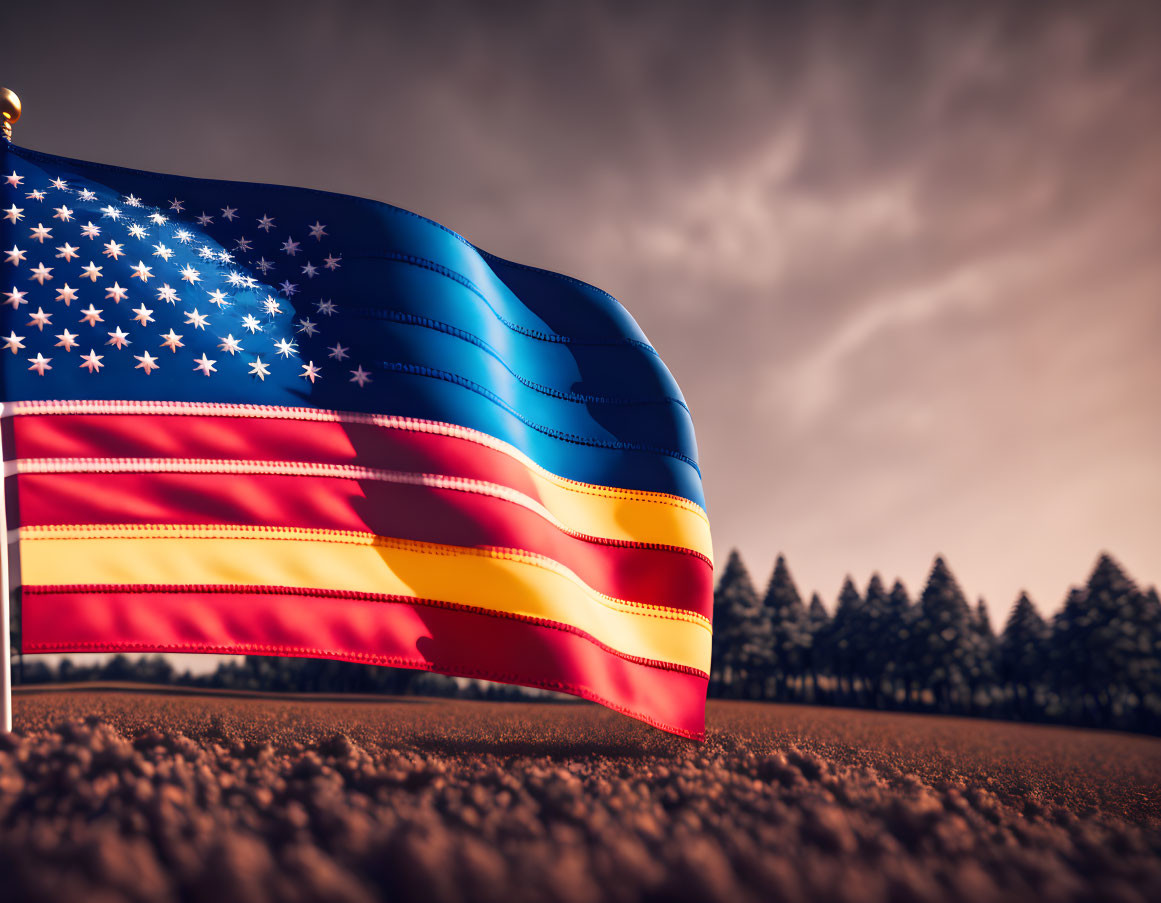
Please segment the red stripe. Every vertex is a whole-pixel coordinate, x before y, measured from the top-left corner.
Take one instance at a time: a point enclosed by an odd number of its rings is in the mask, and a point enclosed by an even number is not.
[[[463,491],[342,478],[241,474],[19,474],[14,502],[19,516],[12,521],[24,526],[90,524],[228,524],[364,531],[384,536],[466,547],[484,546],[523,549],[562,563],[594,589],[616,598],[671,607],[712,617],[712,570],[701,558],[664,548],[584,540],[563,532],[539,515],[513,502]]]
[[[185,591],[129,591],[125,588],[28,587],[23,588],[22,635],[26,652],[145,651],[283,655],[335,659],[426,670],[551,689],[590,699],[664,730],[695,739],[704,738],[704,708],[707,680],[702,676],[625,659],[598,646],[583,635],[552,624],[422,603],[279,589],[262,592],[247,588],[189,588]]]
[[[12,436],[4,442],[8,458],[111,457],[204,458],[344,464],[420,473],[434,473],[498,483],[537,498],[536,486],[523,462],[503,452],[459,436],[351,422],[303,421],[272,418],[155,414],[83,414],[57,415],[23,414],[4,421]]]

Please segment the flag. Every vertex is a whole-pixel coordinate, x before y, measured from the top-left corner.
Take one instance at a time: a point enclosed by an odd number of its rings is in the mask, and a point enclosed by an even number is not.
[[[310,189],[178,177],[63,158],[8,145],[3,150],[0,381],[11,571],[20,588],[24,652],[165,651],[317,657],[425,670],[550,689],[586,698],[683,737],[702,737],[711,645],[712,562],[692,421],[676,382],[633,319],[612,296],[570,277],[498,259],[432,220],[382,203]]]

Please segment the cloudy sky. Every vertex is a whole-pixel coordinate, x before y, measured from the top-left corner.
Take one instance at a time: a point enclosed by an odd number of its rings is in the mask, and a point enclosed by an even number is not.
[[[189,175],[298,184],[383,199],[439,220],[493,253],[578,276],[614,293],[636,317],[679,379],[695,416],[718,559],[737,546],[761,582],[781,550],[802,586],[831,602],[847,572],[862,585],[875,569],[918,590],[935,553],[944,553],[966,589],[1001,619],[1022,587],[1050,612],[1106,548],[1142,583],[1161,582],[1161,10],[1156,4],[861,4],[674,4],[172,4],[5,4],[1,77],[25,102],[16,142],[53,153]]]

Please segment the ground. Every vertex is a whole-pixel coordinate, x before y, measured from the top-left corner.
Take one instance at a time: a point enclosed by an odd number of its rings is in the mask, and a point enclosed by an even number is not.
[[[680,740],[589,704],[528,704],[402,699],[248,697],[121,690],[18,693],[14,735],[0,735],[0,868],[6,900],[167,901],[515,901],[763,900],[822,901],[1161,900],[1161,741],[1140,736],[972,720],[753,703],[710,703],[706,744]]]

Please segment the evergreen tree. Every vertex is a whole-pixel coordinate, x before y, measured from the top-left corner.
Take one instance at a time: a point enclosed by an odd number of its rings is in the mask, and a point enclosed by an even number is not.
[[[839,595],[834,616],[822,633],[822,656],[825,670],[838,679],[840,694],[846,698],[851,694],[860,648],[860,638],[855,635],[858,628],[858,614],[862,600],[849,575],[845,579]]]
[[[884,676],[896,698],[902,697],[902,701],[906,701],[910,691],[910,683],[913,677],[913,621],[915,612],[905,585],[897,578],[887,600],[886,622],[884,628],[884,650],[887,660],[884,670]]]
[[[779,698],[785,698],[785,685],[788,678],[795,678],[804,674],[808,665],[812,638],[810,619],[783,556],[779,555],[763,601],[764,614],[770,625],[772,659],[767,676],[772,686],[767,686],[767,694]]]
[[[916,665],[920,679],[934,694],[938,706],[943,710],[961,706],[968,702],[980,676],[979,645],[971,610],[958,584],[942,557],[937,556],[921,598],[915,628],[917,658]]]
[[[996,637],[990,621],[990,617],[986,605],[985,600],[981,597],[977,602],[975,613],[975,623],[977,631],[984,639],[990,643],[995,641]]]
[[[760,673],[765,651],[769,644],[768,625],[762,615],[760,602],[749,574],[738,552],[734,550],[730,555],[715,592],[713,613],[714,627],[711,672],[711,685],[719,695],[746,695],[756,677]]]
[[[829,622],[830,617],[818,593],[816,592],[812,594],[809,606],[809,621],[813,633],[816,633]]]
[[[1026,592],[1021,592],[1009,616],[999,643],[999,662],[1001,679],[1010,684],[1030,687],[1044,679],[1048,656],[1049,628]]]
[[[1088,717],[1098,723],[1133,727],[1145,714],[1143,704],[1161,688],[1161,665],[1156,656],[1157,629],[1149,596],[1140,590],[1111,556],[1102,553],[1076,605],[1062,625],[1057,671],[1065,688],[1081,696],[1081,703]],[[1074,610],[1081,605],[1083,599],[1083,615]]]
[[[879,574],[875,572],[870,579],[862,605],[857,609],[855,619],[855,652],[858,657],[857,672],[865,682],[874,705],[879,708],[882,702],[883,682],[894,651],[891,647],[891,601]]]

